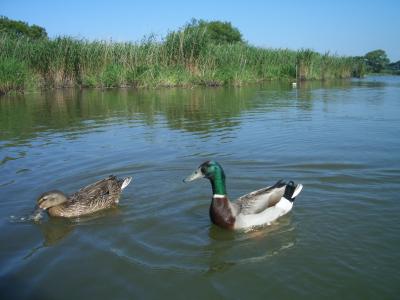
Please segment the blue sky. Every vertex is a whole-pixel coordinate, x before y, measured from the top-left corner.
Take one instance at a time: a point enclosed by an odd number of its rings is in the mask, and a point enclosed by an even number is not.
[[[45,27],[50,37],[64,35],[92,39],[102,39],[120,41],[139,41],[146,35],[153,33],[161,37],[171,30],[177,29],[192,18],[229,21],[242,32],[245,39],[251,44],[264,47],[297,49],[302,48],[310,48],[320,52],[329,51],[334,54],[345,55],[362,55],[371,50],[384,49],[392,61],[400,60],[400,0],[369,0],[362,1],[354,0],[314,1],[310,0],[292,1],[285,0],[275,1],[233,1],[218,0],[184,1],[171,0],[167,1],[129,1],[117,0],[111,1],[73,0],[63,1],[37,0],[33,1],[11,0],[0,0],[0,15]]]

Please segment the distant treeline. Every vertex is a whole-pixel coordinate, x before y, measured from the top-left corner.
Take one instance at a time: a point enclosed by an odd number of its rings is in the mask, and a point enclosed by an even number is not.
[[[364,61],[366,65],[367,72],[370,73],[387,73],[391,74],[400,75],[400,61],[394,62],[395,63],[390,63],[390,61],[387,56],[385,51],[380,49],[379,49],[367,53],[364,57],[361,57]]]
[[[400,59],[399,61],[392,63],[388,64],[386,68],[387,72],[390,73],[397,75],[400,75]]]
[[[77,87],[122,87],[126,86],[143,87],[209,85],[236,85],[267,80],[294,80],[296,76],[300,80],[322,80],[363,76],[367,69],[365,57],[345,57],[318,53],[308,49],[296,51],[285,49],[268,49],[252,46],[243,41],[241,33],[228,22],[193,20],[177,31],[173,31],[160,41],[152,37],[146,38],[137,43],[125,42],[90,41],[68,37],[60,37],[48,40],[46,31],[41,27],[7,19],[3,17],[0,22],[0,93],[29,90],[41,88]],[[18,30],[13,29],[12,23],[18,25]]]
[[[8,19],[7,17],[1,16],[0,17],[0,32],[5,33],[7,33],[18,36],[24,36],[29,37],[35,39],[44,38],[48,38],[46,30],[42,27],[36,25],[32,25],[30,26],[25,22]]]

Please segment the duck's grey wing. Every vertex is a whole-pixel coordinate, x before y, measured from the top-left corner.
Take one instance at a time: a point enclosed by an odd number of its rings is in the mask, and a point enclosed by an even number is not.
[[[251,214],[255,214],[259,213],[269,207],[274,206],[278,202],[279,202],[283,195],[285,191],[286,183],[280,180],[275,185],[258,190],[245,195],[237,199],[235,202],[240,209],[239,213],[246,215]]]

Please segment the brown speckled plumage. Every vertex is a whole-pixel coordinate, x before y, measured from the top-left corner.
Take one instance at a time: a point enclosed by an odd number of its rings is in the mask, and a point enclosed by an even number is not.
[[[117,205],[119,201],[119,196],[122,190],[121,189],[124,179],[119,179],[113,175],[107,178],[94,183],[81,189],[75,193],[68,197],[68,201],[59,205],[51,207],[48,210],[49,215],[53,216],[70,218],[90,214],[100,210],[113,207]]]

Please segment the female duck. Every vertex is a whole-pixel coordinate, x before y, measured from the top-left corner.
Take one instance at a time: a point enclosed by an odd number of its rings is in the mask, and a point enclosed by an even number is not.
[[[132,178],[131,176],[124,179],[119,179],[114,176],[110,176],[107,178],[96,182],[81,189],[72,195],[68,197],[63,193],[59,191],[50,191],[43,194],[38,198],[37,203],[38,207],[47,211],[50,216],[64,217],[67,218],[76,217],[90,214],[100,210],[112,207],[117,205],[119,201],[119,197],[122,190],[128,186]]]
[[[212,186],[213,196],[210,208],[210,217],[213,223],[223,228],[230,229],[241,229],[269,224],[270,223],[291,210],[296,196],[302,191],[302,184],[294,184],[291,180],[287,183],[279,180],[275,185],[252,192],[241,197],[234,202],[230,202],[226,194],[225,179],[225,175],[221,166],[216,161],[207,161],[200,165],[198,169],[183,181],[188,182],[200,178],[206,178],[210,180]]]

